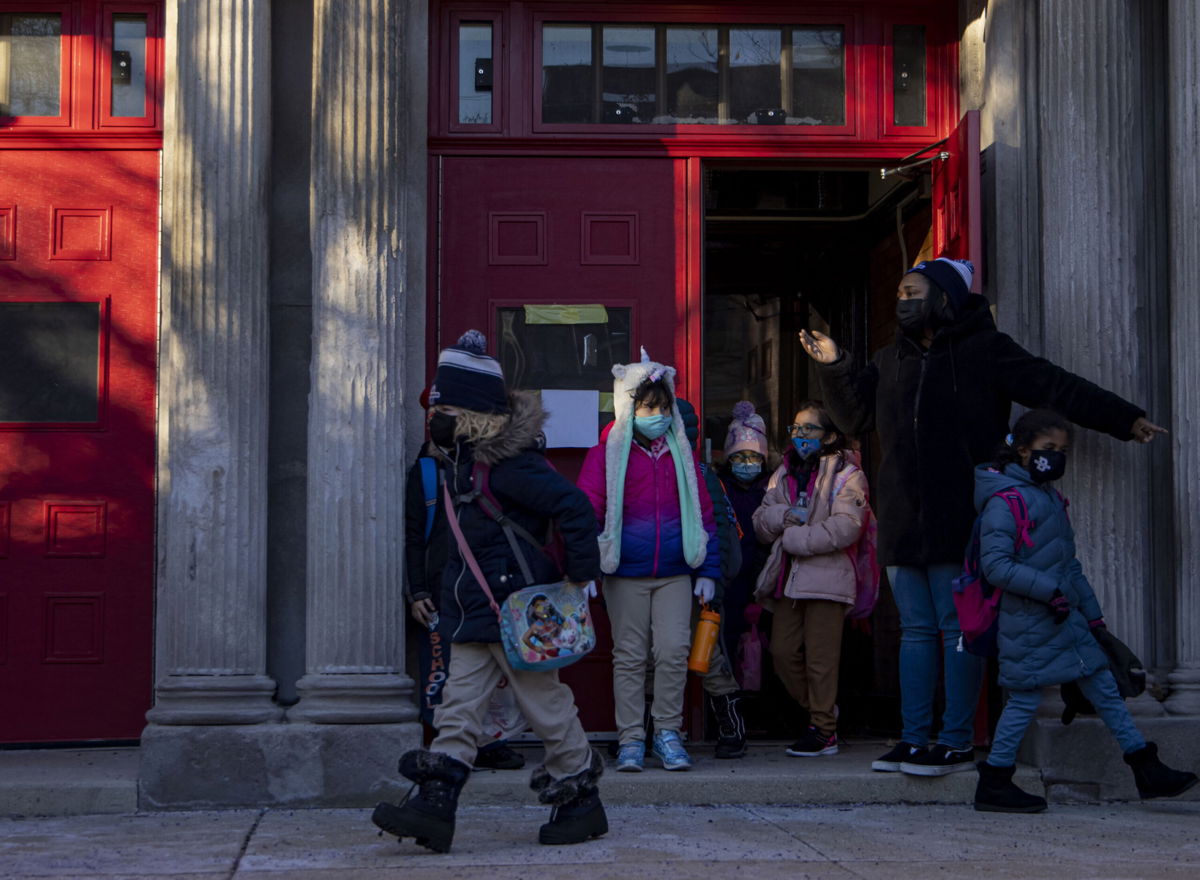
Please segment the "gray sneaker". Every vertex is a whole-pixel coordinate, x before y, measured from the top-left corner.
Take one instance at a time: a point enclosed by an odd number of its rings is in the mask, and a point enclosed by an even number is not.
[[[683,746],[679,733],[673,730],[657,731],[654,737],[652,749],[655,756],[659,758],[665,770],[689,770],[692,765],[689,755]]]
[[[620,745],[617,757],[617,772],[641,772],[644,766],[645,744],[643,740],[634,740]]]

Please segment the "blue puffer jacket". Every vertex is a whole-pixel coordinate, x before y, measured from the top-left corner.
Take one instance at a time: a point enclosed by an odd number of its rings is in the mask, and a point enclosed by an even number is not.
[[[999,619],[999,684],[1012,689],[1028,690],[1068,682],[1092,674],[1108,665],[1106,656],[1090,633],[1088,621],[1102,618],[1100,606],[1075,554],[1074,535],[1063,498],[1050,486],[1038,486],[1019,464],[1009,464],[1002,474],[984,465],[976,469],[976,508],[982,510],[981,565],[985,579],[1003,590]],[[993,494],[1014,487],[1024,497],[1032,524],[1029,534],[1034,546],[1015,549],[1016,524],[1007,502]],[[1056,625],[1049,603],[1056,588],[1068,598],[1073,611],[1064,623]]]

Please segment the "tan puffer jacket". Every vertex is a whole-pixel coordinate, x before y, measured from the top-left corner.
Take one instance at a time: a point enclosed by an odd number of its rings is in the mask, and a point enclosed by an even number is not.
[[[867,508],[867,485],[865,475],[846,452],[821,457],[812,496],[808,501],[808,523],[800,526],[787,514],[803,488],[789,470],[795,463],[794,453],[789,451],[783,463],[771,478],[762,504],[753,516],[755,531],[761,541],[773,543],[770,556],[757,582],[754,600],[770,609],[775,602],[782,571],[786,573],[782,594],[785,598],[830,600],[846,604],[848,610],[855,603],[856,581],[853,565],[846,551],[860,537]]]

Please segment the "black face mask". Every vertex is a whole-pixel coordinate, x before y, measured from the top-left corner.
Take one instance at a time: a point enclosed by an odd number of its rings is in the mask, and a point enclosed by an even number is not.
[[[1054,450],[1034,450],[1031,454],[1027,470],[1035,483],[1043,483],[1058,480],[1064,475],[1067,461],[1067,456],[1065,452]]]
[[[440,447],[448,449],[454,446],[457,423],[457,416],[436,412],[431,418],[429,424],[430,435],[433,442]]]
[[[909,299],[897,300],[896,307],[896,318],[902,332],[906,335],[912,337],[919,337],[924,331],[928,322],[929,315],[930,297],[919,299]]]

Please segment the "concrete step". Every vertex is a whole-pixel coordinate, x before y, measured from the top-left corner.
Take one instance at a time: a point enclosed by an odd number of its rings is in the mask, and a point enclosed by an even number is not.
[[[137,780],[139,751],[136,747],[135,748],[0,750],[0,816],[51,816],[130,813],[137,810]]]
[[[754,744],[743,759],[716,760],[711,745],[697,745],[689,749],[694,765],[690,771],[665,772],[651,756],[642,773],[618,773],[610,760],[601,784],[603,800],[614,805],[683,804],[687,805],[746,804],[832,805],[847,804],[963,804],[972,803],[978,774],[973,769],[940,777],[922,777],[872,771],[869,764],[892,746],[883,740],[853,740],[841,744],[838,755],[804,758],[786,756],[784,743]],[[539,748],[518,747],[528,760],[525,771],[476,771],[462,794],[463,802],[482,805],[528,803],[528,769],[541,763],[542,754]],[[1040,773],[1033,767],[1018,767],[1016,783],[1031,793],[1045,795]]]

